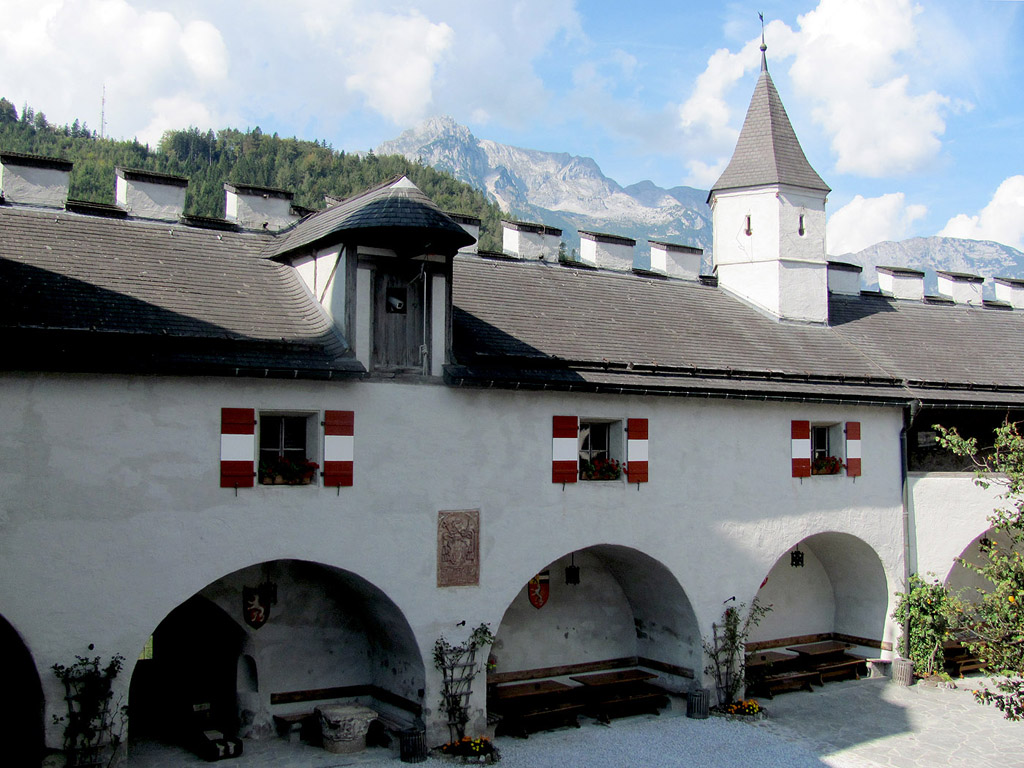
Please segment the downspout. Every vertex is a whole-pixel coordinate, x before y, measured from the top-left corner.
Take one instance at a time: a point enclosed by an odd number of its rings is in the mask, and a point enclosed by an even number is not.
[[[911,544],[910,515],[909,462],[909,456],[908,437],[909,431],[921,409],[921,402],[913,399],[903,410],[903,426],[900,433],[901,472],[902,518],[904,581],[904,592],[909,594],[911,570],[910,560]],[[909,613],[902,628],[909,653],[910,621]],[[896,651],[898,656],[898,645]]]

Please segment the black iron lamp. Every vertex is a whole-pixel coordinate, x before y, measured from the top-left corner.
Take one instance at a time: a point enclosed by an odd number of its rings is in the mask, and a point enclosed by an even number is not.
[[[798,544],[791,553],[791,567],[797,568],[798,567],[804,567],[804,553],[799,550]]]
[[[580,582],[580,568],[574,564],[574,551],[571,556],[571,565],[565,568],[565,583],[568,585],[578,585]]]

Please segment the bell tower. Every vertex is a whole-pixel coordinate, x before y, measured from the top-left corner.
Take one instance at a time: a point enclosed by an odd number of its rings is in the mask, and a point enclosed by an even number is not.
[[[713,264],[721,287],[779,319],[823,324],[828,318],[827,267],[825,248],[825,202],[830,190],[805,157],[767,68],[762,30],[761,70],[731,162],[709,192],[713,226]]]

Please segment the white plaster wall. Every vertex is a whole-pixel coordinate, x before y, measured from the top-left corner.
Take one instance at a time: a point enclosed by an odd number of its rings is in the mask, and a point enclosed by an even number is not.
[[[778,259],[780,253],[780,222],[779,203],[775,187],[760,188],[716,193],[712,206],[713,228],[713,263],[717,266]],[[751,235],[746,234],[746,218],[749,214],[751,218]]]
[[[780,317],[780,270],[777,260],[742,264],[719,264],[717,268],[719,286],[750,304],[776,317]]]
[[[910,510],[913,535],[911,542],[910,566],[912,571],[927,578],[933,575],[944,582],[954,563],[954,558],[960,555],[969,544],[990,528],[988,518],[1001,503],[998,497],[1003,488],[994,484],[987,490],[975,485],[973,473],[935,472],[931,473],[910,473]]]
[[[780,255],[786,258],[818,262],[826,262],[826,229],[825,198],[822,193],[812,193],[785,186],[780,188],[777,196],[780,240]],[[804,221],[804,235],[799,234],[799,221],[802,214]]]
[[[835,609],[835,598],[831,579],[822,563],[808,546],[802,545],[801,550],[804,554],[804,568],[791,567],[788,553],[784,555],[768,574],[768,580],[758,593],[760,604],[773,606],[771,610],[750,633],[750,641],[764,641],[817,633],[834,631]]]
[[[67,198],[69,183],[69,172],[56,169],[0,164],[0,190],[8,201],[33,205],[62,208]]]
[[[558,245],[558,238],[540,233],[520,231],[509,227],[503,227],[503,252],[526,259],[545,260],[557,261]]]
[[[940,274],[936,277],[938,294],[952,298],[955,303],[962,304],[981,304],[982,298],[983,283],[979,281],[971,281],[954,279]]]
[[[784,260],[779,262],[779,316],[791,320],[821,323],[828,319],[827,287],[827,266],[822,262],[809,262]]]
[[[902,575],[898,435],[902,419],[896,409],[461,389],[387,382],[333,382],[27,375],[0,375],[0,549],[0,612],[21,634],[41,671],[71,658],[93,642],[101,655],[120,651],[131,661],[159,621],[188,597],[243,567],[283,558],[300,559],[350,571],[380,589],[408,619],[426,666],[426,715],[433,737],[441,734],[436,702],[439,680],[429,661],[432,644],[441,633],[454,640],[483,620],[495,628],[531,576],[567,553],[603,543],[634,549],[663,564],[685,591],[701,632],[707,633],[730,594],[748,602],[771,567],[795,542],[822,531],[851,532],[878,553],[890,582]],[[288,411],[347,409],[355,411],[355,485],[351,488],[264,486],[237,491],[218,488],[220,408],[226,406]],[[551,484],[551,416],[576,413],[593,418],[647,417],[650,421],[650,481],[639,489],[624,482]],[[862,425],[863,477],[791,478],[790,420],[831,421],[859,420]],[[466,508],[481,510],[481,578],[477,587],[436,588],[436,511]],[[62,694],[43,672],[50,713],[57,710]],[[472,699],[476,722],[483,716],[483,688]]]
[[[297,220],[297,217],[291,214],[291,199],[270,195],[265,197],[246,194],[239,194],[227,191],[225,196],[226,208],[226,217],[230,220],[235,220],[242,227],[253,229],[264,229],[275,231],[282,229]]]
[[[631,270],[634,263],[634,247],[625,244],[600,241],[581,235],[580,250],[581,260],[602,268],[623,271]]]
[[[186,191],[186,187],[177,185],[156,183],[134,180],[128,181],[118,174],[116,178],[115,191],[116,202],[130,212],[133,216],[168,221],[177,221],[183,212]]]
[[[1024,286],[1002,283],[1004,282],[995,281],[995,293],[997,300],[1010,303],[1013,308],[1018,309],[1024,308]]]
[[[580,585],[565,585],[564,568],[571,563],[568,557],[560,558],[550,564],[550,597],[541,609],[535,608],[529,601],[525,584],[515,597],[502,619],[493,653],[498,662],[497,672],[506,672],[555,666],[636,655],[636,635],[632,611],[617,580],[594,555],[580,552],[574,560],[581,570]]]
[[[830,268],[827,272],[827,287],[829,292],[848,295],[859,295],[861,289],[859,272],[842,269],[834,269]]]

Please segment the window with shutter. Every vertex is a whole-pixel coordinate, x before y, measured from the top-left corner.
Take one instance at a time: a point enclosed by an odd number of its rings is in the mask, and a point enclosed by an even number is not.
[[[579,421],[577,416],[553,416],[552,456],[552,483],[573,483],[577,482],[579,453]]]
[[[323,477],[325,487],[347,487],[353,485],[354,471],[354,411],[345,411],[327,410],[324,416],[324,468]]]
[[[235,488],[253,487],[255,474],[255,410],[250,408],[221,408],[220,487]]]
[[[636,418],[629,418],[627,422],[627,480],[631,483],[648,482],[648,419]]]

